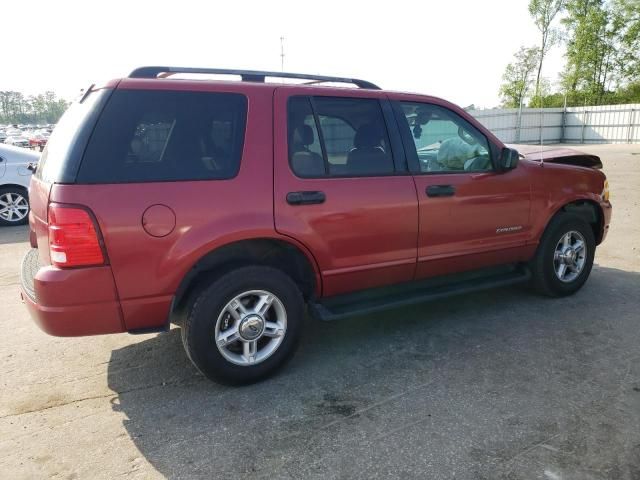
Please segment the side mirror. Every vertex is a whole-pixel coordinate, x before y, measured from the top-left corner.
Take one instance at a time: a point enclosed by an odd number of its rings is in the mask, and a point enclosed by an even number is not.
[[[520,155],[517,150],[504,147],[500,154],[499,161],[500,171],[508,171],[513,169],[517,166],[519,159]]]

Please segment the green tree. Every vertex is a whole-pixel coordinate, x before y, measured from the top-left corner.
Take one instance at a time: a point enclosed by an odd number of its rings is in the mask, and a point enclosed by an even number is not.
[[[539,58],[536,77],[534,97],[541,100],[544,94],[540,91],[541,81],[541,75],[544,58],[549,51],[557,42],[559,38],[559,34],[558,30],[552,27],[552,23],[564,6],[564,0],[530,0],[528,7],[530,14],[533,18],[536,26],[540,32]]]
[[[620,64],[618,42],[620,27],[620,22],[612,21],[613,15],[608,5],[602,0],[569,0],[566,5],[567,16],[563,21],[567,29],[568,39],[566,57],[567,61],[562,80],[565,89],[571,97],[581,92],[585,104],[600,104],[610,86],[615,83],[617,70]]]
[[[536,108],[551,107],[545,100],[552,94],[551,89],[551,84],[549,80],[545,77],[541,77],[538,81],[537,92],[535,91],[529,102],[529,108]]]
[[[529,101],[529,106],[536,107],[570,106],[630,103],[640,102],[640,0],[529,0],[529,11],[541,35],[534,92]],[[506,68],[500,92],[506,106],[516,106],[524,100],[529,89],[526,64],[526,49],[521,49],[516,56],[516,60]],[[561,36],[566,39],[565,67],[560,77],[562,86],[561,92],[551,92],[548,82],[541,75],[543,61],[548,51]],[[562,11],[564,15],[560,22],[563,32],[553,27],[554,20]]]
[[[503,106],[509,108],[516,108],[523,104],[533,81],[533,75],[538,64],[540,52],[538,47],[527,47],[521,46],[514,56],[514,61],[508,64],[502,77],[503,81],[500,88],[500,94],[503,100]]]
[[[628,81],[632,82],[640,80],[640,0],[613,0],[611,5],[613,28],[618,34],[618,47],[619,51],[618,60],[618,65],[622,81]]]
[[[0,123],[56,123],[69,105],[67,101],[56,96],[54,92],[48,91],[42,94],[25,97],[22,93],[13,91],[0,91]]]
[[[41,94],[29,97],[29,102],[31,109],[31,113],[37,118],[44,118],[47,110],[47,105],[44,96]]]

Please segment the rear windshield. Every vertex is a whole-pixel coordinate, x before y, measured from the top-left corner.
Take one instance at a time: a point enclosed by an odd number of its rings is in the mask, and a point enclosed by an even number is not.
[[[61,118],[55,127],[40,158],[36,176],[47,182],[60,182],[64,183],[73,181],[81,154],[96,117],[111,90],[105,89],[90,93],[80,101],[73,102]]]
[[[245,130],[247,106],[246,97],[240,94],[196,92],[124,90],[115,90],[99,118],[84,155],[77,177],[77,183],[114,183],[225,179],[234,177],[239,169]]]

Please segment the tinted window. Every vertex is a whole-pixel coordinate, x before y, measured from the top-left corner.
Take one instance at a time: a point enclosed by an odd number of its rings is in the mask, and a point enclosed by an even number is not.
[[[289,151],[291,166],[296,174],[303,177],[332,176],[365,176],[390,174],[394,172],[393,159],[382,111],[378,100],[330,97],[293,97],[289,103]]]
[[[327,151],[328,161],[333,171],[337,166],[346,164],[348,153],[353,147],[356,130],[353,127],[341,118],[321,115],[319,119],[323,134]]]
[[[401,109],[407,121],[411,136],[415,145],[421,172],[439,171],[443,172],[488,171],[492,170],[490,151],[486,137],[460,116],[449,110],[435,105],[416,103],[401,103]]]
[[[95,119],[110,91],[105,89],[90,93],[80,101],[72,103],[56,125],[41,156],[35,176],[47,182],[72,182],[88,137],[95,123]]]
[[[307,97],[294,97],[290,99],[288,107],[288,143],[290,164],[294,172],[301,177],[316,177],[325,175],[325,165],[320,144],[318,132],[314,118],[310,99]]]
[[[247,106],[245,97],[238,94],[191,92],[117,90],[110,99],[99,119],[84,156],[78,176],[78,183],[150,182],[155,181],[225,179],[234,177],[238,171],[242,152]]]

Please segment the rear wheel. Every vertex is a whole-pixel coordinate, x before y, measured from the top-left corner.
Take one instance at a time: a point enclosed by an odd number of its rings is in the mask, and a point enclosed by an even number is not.
[[[586,281],[592,268],[595,251],[595,239],[593,231],[590,225],[580,217],[566,213],[560,213],[550,223],[542,238],[535,257],[531,264],[533,276],[533,285],[539,292],[551,296],[563,296],[570,295],[579,290]]]
[[[22,225],[28,223],[29,205],[28,196],[26,190],[14,187],[4,187],[0,189],[0,225],[10,226],[11,225]]]
[[[202,373],[212,380],[227,384],[246,384],[262,380],[276,371],[292,356],[298,343],[302,327],[304,307],[302,295],[292,280],[279,270],[270,267],[252,266],[237,269],[218,278],[195,295],[189,306],[182,330],[182,341],[189,358]]]

